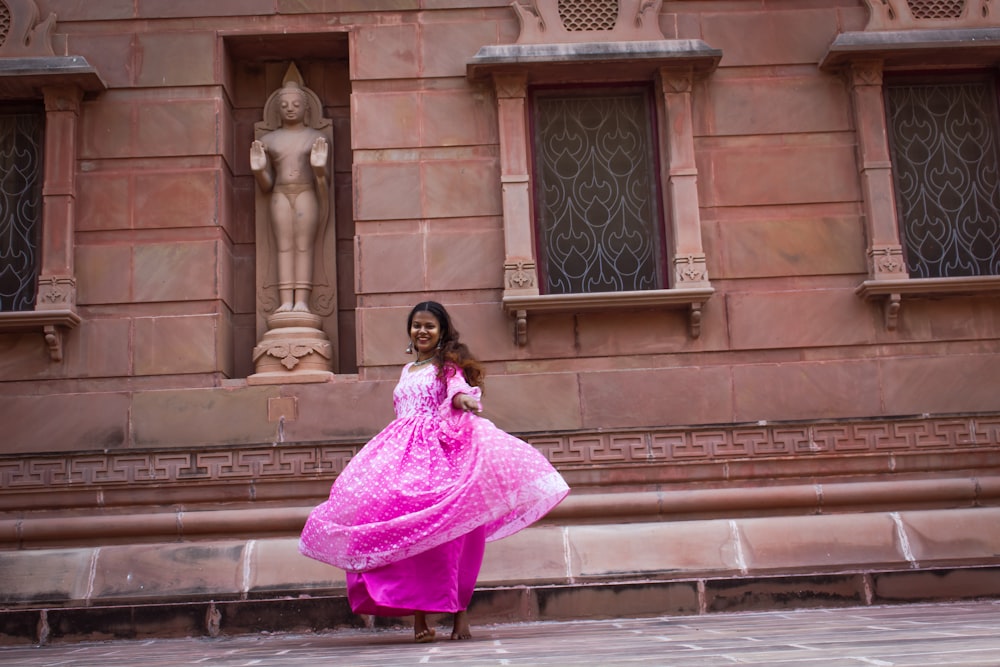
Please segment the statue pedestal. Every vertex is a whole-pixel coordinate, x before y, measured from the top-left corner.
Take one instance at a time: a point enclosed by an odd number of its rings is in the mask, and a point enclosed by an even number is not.
[[[256,372],[246,379],[249,385],[326,382],[333,379],[332,366],[333,347],[327,335],[320,327],[322,320],[319,316],[301,312],[275,313],[267,318],[268,330],[253,351],[253,358]]]

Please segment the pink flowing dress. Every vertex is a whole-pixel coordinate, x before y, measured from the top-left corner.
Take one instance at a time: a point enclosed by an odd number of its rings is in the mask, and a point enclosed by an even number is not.
[[[299,550],[304,555],[346,570],[349,602],[356,613],[398,616],[421,612],[455,612],[467,609],[483,558],[485,542],[507,537],[541,518],[567,495],[570,488],[542,454],[529,444],[505,432],[483,417],[452,408],[452,397],[461,392],[480,400],[480,389],[468,386],[459,367],[449,364],[442,380],[434,363],[411,371],[412,363],[405,366],[394,392],[396,419],[367,443],[345,468],[331,488],[329,499],[312,510],[300,537]]]

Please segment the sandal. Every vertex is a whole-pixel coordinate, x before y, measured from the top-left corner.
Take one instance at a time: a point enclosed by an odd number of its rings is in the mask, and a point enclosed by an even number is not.
[[[436,633],[433,628],[429,628],[422,631],[415,633],[415,643],[426,643],[433,642],[435,638]]]

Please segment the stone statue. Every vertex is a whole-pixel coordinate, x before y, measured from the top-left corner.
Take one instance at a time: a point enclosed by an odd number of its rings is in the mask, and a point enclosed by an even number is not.
[[[252,354],[256,372],[247,378],[249,384],[328,381],[332,376],[337,343],[336,260],[336,230],[332,207],[331,167],[333,136],[331,120],[322,116],[323,106],[317,94],[305,86],[297,66],[289,65],[281,87],[272,93],[265,104],[263,121],[256,123],[249,156],[251,171],[258,186],[255,205],[256,223],[258,342]]]
[[[328,176],[329,144],[321,132],[305,124],[309,101],[302,88],[295,80],[286,81],[278,93],[281,127],[266,134],[252,143],[250,154],[251,169],[261,190],[270,194],[270,220],[276,246],[277,280],[280,305],[275,312],[310,312],[309,301],[313,285],[314,249],[319,226],[326,221],[329,209]]]

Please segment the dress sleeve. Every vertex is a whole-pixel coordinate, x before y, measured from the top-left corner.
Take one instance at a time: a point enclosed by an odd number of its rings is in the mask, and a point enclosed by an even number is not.
[[[467,394],[471,396],[481,405],[481,388],[477,387],[473,387],[468,384],[462,371],[457,365],[450,363],[445,367],[446,390],[445,405],[441,407],[454,410],[452,401],[457,394]]]
[[[449,363],[445,369],[445,378],[446,388],[445,397],[439,408],[441,439],[453,446],[460,446],[464,441],[471,426],[471,421],[476,418],[473,413],[468,412],[454,408],[452,402],[455,395],[462,393],[472,396],[480,404],[482,390],[478,387],[472,387],[466,381],[463,373],[457,365]]]

